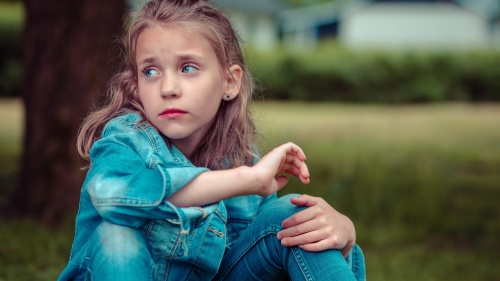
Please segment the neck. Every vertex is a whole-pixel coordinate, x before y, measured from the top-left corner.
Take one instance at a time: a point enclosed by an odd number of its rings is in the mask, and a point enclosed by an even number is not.
[[[191,148],[182,146],[182,144],[174,144],[179,151],[181,151],[184,156],[191,161],[192,161],[192,157],[194,150],[194,148]]]
[[[193,155],[196,149],[197,145],[193,145],[193,144],[187,141],[183,140],[170,140],[171,144],[175,146],[186,158],[192,162],[193,160]]]

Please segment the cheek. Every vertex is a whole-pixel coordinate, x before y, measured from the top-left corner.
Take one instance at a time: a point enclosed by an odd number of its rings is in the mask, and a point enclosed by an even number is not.
[[[147,83],[143,83],[139,82],[137,85],[136,94],[137,96],[141,101],[144,100],[150,99],[151,95],[151,90]]]
[[[154,103],[151,98],[143,88],[138,88],[135,95],[137,97],[136,99],[142,106],[145,111],[145,112],[147,116],[149,112]]]

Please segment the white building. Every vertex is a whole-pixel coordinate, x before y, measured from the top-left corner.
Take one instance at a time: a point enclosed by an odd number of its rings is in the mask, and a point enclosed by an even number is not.
[[[336,38],[342,44],[350,48],[419,48],[462,49],[500,47],[500,0],[395,0],[339,0],[293,9],[279,0],[210,0],[210,2],[224,11],[228,16],[246,44],[250,45],[260,50],[270,50],[281,44],[288,48],[314,49],[319,41],[326,38]],[[128,0],[132,8],[136,9],[147,0]]]
[[[269,50],[277,47],[280,43],[280,23],[276,17],[279,12],[290,7],[279,0],[210,0],[209,3],[220,9],[228,16],[236,30],[245,43],[254,47],[260,50]],[[141,8],[148,0],[127,0],[131,10],[136,10]]]
[[[500,0],[461,0],[449,1],[437,0],[415,1],[353,0],[337,0],[312,6],[284,11],[279,14],[282,24],[284,44],[291,48],[314,48],[321,39],[328,38],[337,38],[340,43],[350,48],[434,48],[457,49],[486,48],[494,46],[500,46]]]
[[[339,40],[348,47],[360,48],[378,48],[382,47],[407,48],[469,49],[474,48],[488,48],[492,43],[491,32],[488,20],[479,14],[460,6],[449,3],[416,2],[412,3],[404,2],[383,2],[369,4],[362,8],[343,17],[339,33]]]

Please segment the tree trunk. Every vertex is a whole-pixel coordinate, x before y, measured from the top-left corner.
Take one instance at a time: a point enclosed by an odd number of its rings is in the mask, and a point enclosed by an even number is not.
[[[13,205],[19,214],[37,219],[52,225],[59,223],[77,209],[81,183],[84,175],[76,149],[76,135],[81,122],[91,106],[102,99],[107,81],[116,68],[112,58],[119,56],[113,51],[114,41],[120,33],[125,6],[125,0],[86,0],[82,1],[38,0],[25,0],[26,18],[24,38],[24,80],[22,92],[25,109],[25,130],[19,182],[13,200]]]

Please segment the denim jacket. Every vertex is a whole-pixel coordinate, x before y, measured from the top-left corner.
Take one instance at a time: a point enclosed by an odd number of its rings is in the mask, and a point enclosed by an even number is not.
[[[248,225],[265,205],[276,199],[276,194],[264,198],[256,195],[235,197],[209,205],[192,208],[178,208],[165,199],[182,188],[198,175],[209,170],[203,167],[195,167],[175,146],[167,146],[163,138],[156,129],[142,119],[139,114],[130,113],[115,118],[106,124],[101,137],[92,147],[90,153],[91,164],[81,191],[80,205],[76,221],[76,230],[69,263],[58,280],[71,280],[78,274],[78,270],[88,257],[87,242],[102,221],[136,228],[143,232],[151,247],[155,265],[155,275],[167,276],[172,264],[188,266],[190,271],[201,280],[209,280],[217,272],[224,252]]]

